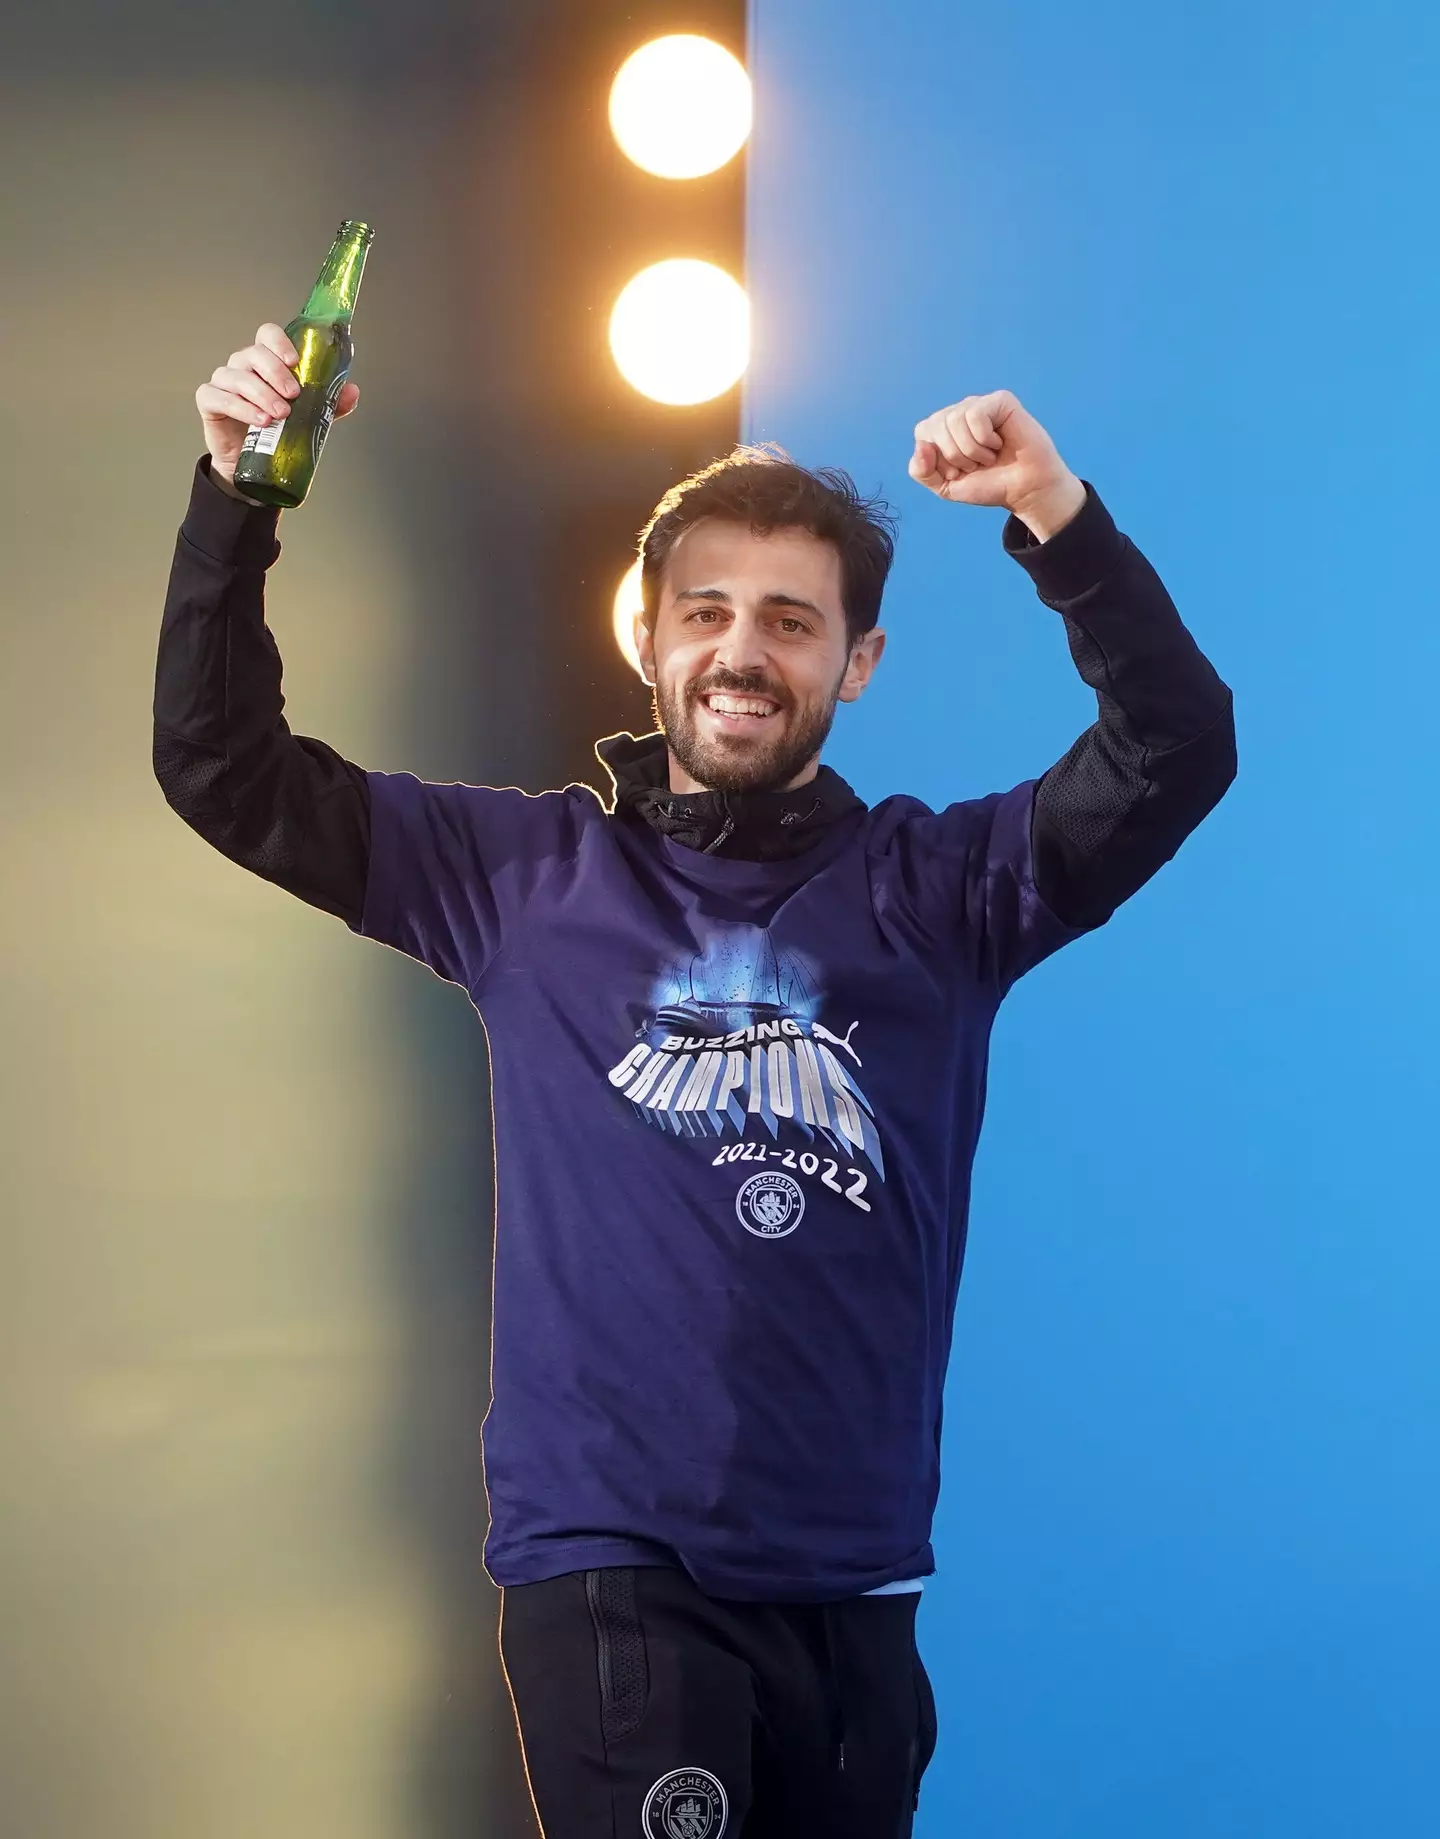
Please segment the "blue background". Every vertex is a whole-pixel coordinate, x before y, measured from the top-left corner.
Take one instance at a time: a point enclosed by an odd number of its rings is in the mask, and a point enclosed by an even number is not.
[[[918,1832],[981,1839],[1411,1835],[1436,1829],[1440,1619],[1435,1141],[1434,688],[1440,648],[1426,543],[1434,527],[1437,19],[1417,6],[1052,4],[963,10],[902,0],[759,0],[751,12],[758,115],[751,164],[749,272],[757,326],[744,429],[885,490],[904,516],[885,618],[891,646],[867,699],[842,714],[827,758],[870,800],[903,789],[939,805],[1037,776],[1094,716],[1055,618],[1000,550],[1001,513],[935,503],[905,478],[914,421],[970,392],[1012,388],[1152,561],[1236,697],[1241,775],[1218,811],[1110,925],[1047,962],[1015,989],[998,1022],[948,1396],[938,1566],[920,1621],[943,1726]]]

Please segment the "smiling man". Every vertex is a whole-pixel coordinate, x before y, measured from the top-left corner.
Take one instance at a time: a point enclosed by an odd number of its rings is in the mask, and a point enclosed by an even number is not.
[[[654,684],[657,726],[668,746],[672,789],[689,792],[787,788],[814,773],[839,700],[852,701],[861,693],[884,646],[877,630],[851,635],[840,556],[831,542],[805,528],[781,527],[737,547],[733,525],[747,520],[742,498],[755,487],[733,458],[688,484],[652,530],[647,601],[664,603],[663,670],[658,669],[656,626],[647,617],[638,624],[637,646],[645,676]],[[662,534],[666,517],[691,516],[710,503],[702,521],[689,523],[670,546]]]
[[[485,1563],[503,1592],[502,1649],[538,1813],[548,1839],[723,1839],[724,1833],[879,1839],[908,1834],[936,1725],[914,1629],[937,1495],[941,1407],[994,1015],[1019,976],[1108,917],[1173,854],[1234,778],[1231,695],[1192,641],[1155,572],[1009,392],[967,397],[915,427],[910,476],[951,503],[1006,509],[1002,543],[1062,622],[1077,669],[1098,696],[1098,720],[1039,779],[935,811],[905,795],[868,807],[819,757],[839,703],[860,698],[885,647],[877,619],[894,546],[892,522],[840,473],[810,473],[775,453],[743,449],[669,492],[644,532],[639,658],[655,693],[657,732],[599,744],[616,792],[609,806],[583,785],[536,795],[363,770],[283,721],[280,661],[262,606],[279,514],[238,498],[231,477],[247,424],[284,416],[297,354],[276,324],[196,392],[207,442],[176,551],[156,670],[155,770],[173,809],[230,858],[466,990],[490,1037],[497,1172],[492,1391],[483,1440],[491,1515]]]

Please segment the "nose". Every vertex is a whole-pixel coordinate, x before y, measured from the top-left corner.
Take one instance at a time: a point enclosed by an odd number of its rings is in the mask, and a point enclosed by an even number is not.
[[[715,647],[715,662],[738,675],[768,673],[769,658],[759,622],[739,611],[727,626]]]

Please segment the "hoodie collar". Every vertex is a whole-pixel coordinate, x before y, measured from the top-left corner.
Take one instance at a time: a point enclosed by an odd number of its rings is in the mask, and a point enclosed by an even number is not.
[[[839,822],[867,809],[841,776],[822,764],[813,780],[791,791],[675,793],[669,787],[668,754],[663,734],[656,732],[639,737],[623,732],[596,743],[595,752],[613,780],[615,814],[632,814],[675,842],[705,854],[760,861],[794,858],[808,851]]]

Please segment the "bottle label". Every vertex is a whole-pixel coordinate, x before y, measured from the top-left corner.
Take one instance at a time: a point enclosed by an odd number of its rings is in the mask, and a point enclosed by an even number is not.
[[[333,422],[339,395],[343,387],[348,372],[343,371],[333,379],[322,404],[320,414],[315,425],[312,452],[312,464],[318,464],[320,454]]]
[[[250,425],[242,449],[242,453],[249,454],[272,455],[276,452],[283,426],[283,422],[276,422],[267,427]]]

